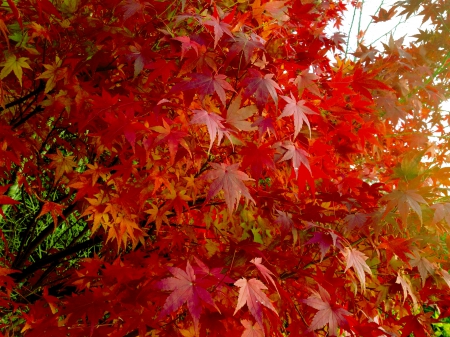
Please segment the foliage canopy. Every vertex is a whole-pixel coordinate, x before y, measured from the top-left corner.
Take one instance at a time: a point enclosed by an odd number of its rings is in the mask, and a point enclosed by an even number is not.
[[[286,0],[282,1],[126,0],[5,0],[0,7],[0,191],[0,311],[0,336],[300,336],[350,335],[357,336],[428,336],[438,315],[450,316],[449,234],[450,218],[450,169],[445,166],[450,148],[445,132],[449,115],[439,107],[449,96],[449,18],[445,0],[401,1],[391,8],[381,8],[373,17],[375,23],[420,14],[432,29],[421,29],[409,46],[392,37],[381,52],[361,40],[355,53],[347,56],[344,36],[339,33],[343,12],[353,4],[342,1]],[[327,27],[334,27],[335,35],[325,33]]]

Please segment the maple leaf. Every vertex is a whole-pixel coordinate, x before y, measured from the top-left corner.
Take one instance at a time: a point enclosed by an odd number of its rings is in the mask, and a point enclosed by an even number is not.
[[[186,36],[179,36],[181,37],[177,37],[173,38],[173,39],[178,41],[182,43],[181,60],[182,60],[186,52],[192,49],[196,52],[197,56],[198,56],[199,49],[200,45],[195,41],[191,40],[190,37]]]
[[[393,6],[388,11],[382,8],[380,8],[378,15],[379,16],[371,16],[373,20],[375,23],[387,21],[391,19],[396,13],[395,7]]]
[[[303,302],[312,307],[319,310],[315,315],[307,331],[313,331],[321,328],[327,324],[329,325],[328,332],[330,336],[336,336],[339,326],[347,326],[348,322],[345,316],[349,316],[352,314],[338,305],[331,304],[331,299],[330,295],[324,288],[319,285],[319,293],[315,292],[308,298],[303,300]]]
[[[426,278],[427,278],[429,274],[434,275],[436,267],[427,259],[421,256],[419,252],[415,250],[413,254],[407,254],[411,259],[409,264],[413,267],[417,267],[419,271],[422,281],[422,286],[426,285],[425,284]]]
[[[435,210],[432,222],[432,224],[435,224],[443,220],[450,226],[450,203],[440,203],[438,204],[433,205],[429,208],[431,208]]]
[[[412,287],[411,289],[410,281],[406,278],[401,275],[399,271],[397,275],[396,283],[401,285],[403,292],[403,303],[405,302],[408,295],[409,294],[414,304],[414,307],[417,308],[418,304],[417,298],[413,292]]]
[[[243,53],[245,62],[249,63],[255,51],[255,50],[259,49],[264,50],[264,46],[263,41],[260,37],[253,33],[249,36],[242,32],[238,32],[234,39],[234,42],[231,47],[228,54],[228,61],[230,61],[237,55],[241,52]]]
[[[388,201],[384,214],[385,215],[391,211],[395,207],[397,207],[402,219],[403,223],[406,224],[409,208],[411,208],[418,216],[421,222],[422,220],[422,211],[419,203],[427,204],[423,197],[414,190],[405,190],[407,191],[399,190],[395,190],[389,194],[382,197],[379,201]]]
[[[390,261],[394,253],[397,256],[410,268],[408,256],[407,258],[406,254],[411,252],[411,245],[414,240],[413,239],[395,238],[391,236],[388,238],[381,238],[383,242],[378,247],[386,250],[387,260]]]
[[[244,88],[243,97],[245,99],[249,98],[250,96],[255,95],[256,100],[256,104],[259,109],[262,109],[267,102],[269,94],[277,105],[278,102],[278,96],[276,90],[282,91],[277,83],[272,79],[275,74],[267,74],[263,76],[263,74],[257,70],[253,69],[249,69],[248,75],[242,82],[242,87]]]
[[[262,258],[255,258],[250,261],[250,262],[254,264],[263,276],[267,283],[268,282],[270,281],[274,286],[278,293],[278,289],[276,284],[273,278],[272,279],[272,274],[273,276],[275,275],[260,262],[262,262]]]
[[[336,235],[336,234],[332,232],[327,232],[317,231],[313,233],[313,237],[304,244],[306,245],[311,244],[318,243],[320,251],[321,251],[321,262],[331,247],[333,245],[340,250],[344,249],[341,242],[341,238]]]
[[[303,122],[307,125],[310,131],[310,137],[311,135],[311,128],[308,120],[305,114],[317,114],[308,107],[304,105],[305,101],[303,100],[297,101],[291,92],[291,97],[285,96],[280,96],[288,103],[283,110],[282,114],[278,117],[279,119],[286,116],[294,115],[294,140],[302,128]]]
[[[173,165],[175,161],[175,157],[178,150],[178,146],[181,145],[190,153],[189,147],[184,137],[188,136],[187,132],[181,131],[174,131],[166,121],[167,120],[163,119],[163,126],[159,126],[153,127],[151,129],[161,134],[155,139],[155,144],[166,143],[169,149],[170,157],[170,163]]]
[[[245,119],[247,119],[257,112],[257,107],[254,105],[250,105],[240,108],[241,103],[242,99],[241,95],[238,95],[234,101],[230,105],[227,111],[227,115],[226,120],[227,123],[232,125],[238,129],[244,131],[251,131],[256,130],[256,127],[252,125],[253,124]]]
[[[171,93],[188,90],[197,90],[202,97],[212,94],[216,92],[220,99],[223,105],[226,105],[226,95],[225,90],[231,91],[235,91],[231,85],[225,79],[228,77],[222,74],[218,74],[214,75],[210,73],[194,73],[191,80],[174,85],[170,91]]]
[[[37,79],[48,79],[45,88],[44,92],[47,93],[53,89],[58,81],[67,76],[67,68],[61,68],[62,62],[62,61],[57,55],[56,57],[56,61],[51,65],[44,64],[44,66],[47,70],[40,75]]]
[[[199,321],[202,309],[201,303],[202,301],[214,307],[220,313],[219,309],[215,304],[209,292],[196,284],[196,276],[194,270],[188,260],[186,268],[186,271],[176,267],[169,267],[169,270],[174,277],[165,278],[157,283],[158,289],[165,291],[172,291],[162,308],[159,316],[162,317],[179,309],[182,304],[186,303],[194,321],[194,326],[198,335],[198,329]]]
[[[31,70],[32,69],[27,62],[28,58],[24,57],[19,57],[21,58],[17,59],[16,55],[12,54],[7,57],[7,58],[5,62],[0,63],[0,66],[4,66],[0,73],[0,80],[3,79],[10,74],[12,70],[14,73],[19,81],[19,82],[22,87],[22,82],[23,68],[29,69]]]
[[[262,328],[263,324],[262,320],[263,314],[262,309],[262,305],[268,308],[278,315],[276,310],[270,301],[267,297],[262,291],[268,288],[260,281],[254,278],[248,280],[248,282],[246,278],[241,278],[233,284],[240,288],[239,293],[238,302],[234,312],[234,316],[246,303],[248,307],[250,312],[255,318],[257,322]]]
[[[278,214],[276,220],[275,218],[275,223],[279,224],[281,227],[281,232],[285,234],[284,235],[291,231],[294,227],[294,223],[290,214],[282,211],[276,210]]]
[[[0,186],[0,205],[7,205],[20,204],[20,202],[8,196],[4,195],[5,192],[8,191],[8,190],[11,185],[11,184],[8,185]],[[0,210],[1,212],[1,208]]]
[[[261,139],[266,132],[270,135],[271,134],[275,134],[275,129],[274,125],[275,121],[270,117],[266,118],[262,116],[258,116],[255,122],[250,126],[254,126],[258,128],[259,136]]]
[[[356,228],[359,229],[364,225],[368,217],[367,214],[361,213],[356,213],[354,214],[350,214],[346,216],[344,220],[347,221],[348,225],[347,230],[350,231],[351,231]]]
[[[448,286],[450,287],[450,273],[443,269],[441,269],[440,272],[442,276],[442,277]]]
[[[208,154],[211,149],[214,141],[217,135],[219,145],[224,135],[231,141],[230,133],[225,127],[222,123],[225,120],[217,114],[212,112],[210,113],[202,109],[203,110],[194,110],[194,115],[191,120],[189,124],[202,124],[206,125],[210,138],[210,145],[208,150]]]
[[[203,22],[204,25],[211,26],[214,28],[214,47],[215,49],[220,39],[223,35],[224,33],[230,36],[230,37],[234,37],[233,36],[229,29],[230,25],[227,23],[223,21],[219,21],[219,19],[211,15],[210,19]]]
[[[245,197],[248,200],[254,201],[243,181],[254,180],[250,178],[243,172],[238,170],[239,163],[229,165],[225,163],[218,164],[216,163],[210,163],[214,170],[209,170],[204,177],[207,179],[215,179],[211,185],[205,202],[207,202],[222,190],[224,191],[225,200],[230,213],[237,208],[241,195]]]
[[[272,171],[275,171],[275,164],[273,159],[275,150],[268,144],[263,144],[259,147],[253,143],[249,143],[246,147],[242,148],[240,153],[243,157],[242,164],[241,164],[243,169],[250,168],[250,172],[252,177],[254,177],[258,182],[262,175],[263,169],[266,168]]]
[[[309,73],[308,69],[304,69],[296,78],[292,78],[288,81],[293,83],[297,86],[299,91],[306,89],[313,93],[314,94],[320,97],[322,96],[319,89],[317,85],[314,81],[318,79],[319,79],[319,77],[313,73]]]
[[[245,327],[245,331],[243,333],[241,337],[264,337],[265,335],[264,331],[258,322],[257,322],[253,325],[250,321],[243,319],[242,321],[241,319],[241,324]]]
[[[51,168],[55,168],[56,169],[55,176],[55,184],[63,175],[64,174],[68,174],[72,172],[74,167],[77,167],[77,163],[72,160],[75,156],[64,156],[62,152],[58,149],[57,150],[57,154],[47,154],[46,156],[52,159],[52,163],[50,165]]]
[[[430,336],[431,329],[425,327],[423,321],[428,321],[430,316],[434,313],[430,312],[427,312],[429,313],[414,315],[409,315],[401,318],[398,323],[405,324],[402,330],[402,336],[409,336],[414,333],[414,337],[426,337]]]
[[[235,281],[229,277],[229,276],[222,273],[222,268],[213,268],[211,269],[204,263],[201,260],[194,256],[194,258],[198,266],[199,267],[194,267],[195,274],[198,276],[211,276],[220,281],[226,283],[234,283]]]
[[[124,13],[124,20],[126,20],[132,16],[139,12],[144,8],[147,3],[141,3],[140,1],[134,0],[125,0],[123,5],[121,9]]]
[[[302,163],[308,170],[311,174],[311,169],[307,157],[309,156],[307,152],[300,148],[296,147],[296,145],[290,141],[285,141],[277,146],[284,153],[282,157],[278,161],[280,162],[291,159],[292,161],[292,165],[294,169],[296,178],[297,178],[299,168]]]
[[[169,219],[166,217],[171,214],[166,208],[162,207],[163,208],[157,208],[159,207],[151,203],[152,209],[147,210],[144,212],[151,215],[147,221],[147,224],[154,221],[156,226],[156,230],[158,233],[160,229],[163,222],[167,224],[170,224]]]
[[[346,272],[349,268],[353,267],[354,271],[355,271],[357,276],[361,283],[361,287],[363,292],[365,291],[365,272],[371,275],[373,275],[370,268],[365,261],[369,258],[364,254],[358,250],[354,248],[350,248],[346,247],[342,253],[346,259],[346,267],[344,272]]]
[[[50,213],[52,218],[54,222],[55,229],[55,231],[58,223],[57,219],[59,215],[60,216],[64,219],[65,219],[63,212],[64,206],[53,202],[47,201],[46,201],[43,206],[41,211],[37,217],[38,218],[48,213]]]

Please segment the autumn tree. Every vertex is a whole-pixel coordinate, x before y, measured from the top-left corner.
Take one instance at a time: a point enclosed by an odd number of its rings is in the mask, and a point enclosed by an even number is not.
[[[0,7],[0,199],[0,336],[245,336],[409,336],[422,337],[432,334],[433,323],[450,315],[449,231],[450,221],[450,169],[444,166],[450,150],[446,132],[450,115],[440,105],[449,98],[450,40],[448,4],[445,0],[403,1],[374,13],[375,22],[421,15],[429,28],[421,29],[410,45],[391,37],[380,51],[362,41],[354,54],[345,56],[345,37],[339,32],[344,12],[357,2],[298,0],[273,1],[133,0],[5,0]]]

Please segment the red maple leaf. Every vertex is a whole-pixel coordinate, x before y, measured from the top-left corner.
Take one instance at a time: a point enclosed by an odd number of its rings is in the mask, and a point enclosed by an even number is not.
[[[340,326],[346,328],[348,325],[347,319],[344,317],[351,315],[351,313],[339,306],[331,303],[331,299],[330,295],[324,288],[319,285],[319,292],[314,292],[312,296],[307,299],[303,300],[303,302],[312,307],[319,310],[315,315],[308,330],[309,331],[313,331],[321,328],[328,323],[329,327],[328,332],[330,336],[337,336],[337,331]]]
[[[282,91],[277,83],[272,79],[275,74],[268,74],[264,75],[260,72],[254,69],[249,69],[248,75],[242,82],[242,87],[244,88],[243,97],[245,99],[249,98],[250,96],[255,95],[257,107],[261,110],[266,103],[269,95],[271,96],[275,103],[278,103],[278,96],[276,90]]]
[[[218,194],[220,190],[224,191],[225,200],[229,211],[232,212],[237,206],[242,195],[248,200],[254,201],[243,181],[253,180],[248,175],[243,172],[238,170],[239,163],[229,165],[225,163],[218,164],[216,163],[210,163],[214,170],[209,170],[205,176],[205,179],[214,179],[214,181],[211,185],[205,202],[207,202],[213,197]]]
[[[243,157],[242,166],[243,169],[250,168],[251,176],[258,180],[261,178],[264,168],[274,171],[275,169],[275,164],[273,159],[275,150],[268,144],[263,144],[258,147],[255,143],[250,143],[242,149],[240,153]]]
[[[241,337],[264,337],[265,335],[264,331],[257,321],[254,325],[250,321],[243,319],[245,320],[241,320],[241,324],[245,327],[245,331],[243,333]]]
[[[262,258],[255,258],[250,261],[250,262],[254,264],[261,273],[267,282],[271,282],[277,290],[278,293],[278,290],[277,286],[272,276],[275,275],[260,262],[262,262]]]
[[[297,178],[300,165],[303,164],[308,170],[311,174],[311,169],[307,158],[309,155],[304,149],[298,148],[295,144],[290,141],[286,141],[278,144],[278,149],[284,154],[278,161],[280,162],[291,159],[292,161],[292,165],[294,169],[296,178]]]
[[[11,184],[8,185],[0,186],[0,205],[13,204],[19,204],[20,202],[8,196],[3,195],[8,189],[11,185]],[[0,211],[1,213],[1,208]]]
[[[313,73],[309,73],[308,69],[304,69],[296,78],[292,78],[288,81],[293,83],[298,86],[299,91],[306,89],[313,93],[314,94],[320,97],[322,96],[319,89],[317,85],[314,81],[318,79],[319,79],[319,77]]]
[[[241,52],[243,53],[245,62],[249,63],[251,58],[255,51],[255,50],[259,49],[264,50],[264,46],[260,38],[256,34],[252,34],[249,36],[241,32],[238,32],[237,36],[234,37],[234,42],[232,45],[228,54],[228,62]]]
[[[47,201],[46,201],[40,213],[37,218],[38,218],[48,213],[50,213],[52,218],[54,222],[55,230],[56,228],[58,223],[57,219],[59,215],[60,216],[64,219],[65,219],[63,212],[64,206],[53,202]]]
[[[230,25],[227,23],[223,21],[221,21],[217,18],[213,16],[211,16],[209,20],[203,22],[204,25],[208,26],[212,26],[214,30],[214,48],[216,47],[218,42],[223,35],[224,33],[233,38],[233,34],[232,34],[229,29]]]
[[[172,292],[167,299],[161,311],[159,316],[162,317],[179,309],[182,304],[186,303],[194,321],[195,330],[198,331],[198,326],[202,308],[201,303],[202,301],[216,308],[220,312],[219,308],[215,304],[209,292],[196,284],[196,276],[192,267],[188,260],[186,268],[186,271],[176,267],[169,267],[169,271],[175,276],[173,277],[165,278],[157,283],[158,289]]]
[[[262,282],[254,278],[249,280],[242,278],[235,282],[235,286],[240,287],[238,301],[234,314],[246,304],[247,304],[249,310],[261,327],[263,326],[262,320],[263,314],[262,310],[262,306],[265,306],[271,310],[278,315],[276,310],[270,301],[267,297],[262,291],[262,290],[267,288]]]
[[[171,93],[189,90],[194,90],[198,91],[201,96],[210,95],[215,92],[219,97],[223,105],[226,105],[226,94],[224,90],[235,91],[231,85],[226,80],[227,76],[222,74],[218,74],[214,75],[210,73],[192,73],[192,79],[188,80],[189,81],[179,83],[173,86],[169,93]]]
[[[377,247],[385,250],[388,263],[392,258],[394,254],[399,258],[410,268],[409,259],[406,255],[407,253],[411,253],[411,246],[414,241],[413,239],[397,238],[392,237],[394,236],[390,236],[386,238],[382,237],[381,239],[383,242]]]
[[[390,20],[396,13],[396,8],[397,7],[393,6],[388,11],[382,8],[380,8],[378,15],[379,16],[371,16],[373,20],[374,23],[383,22]]]
[[[405,324],[402,331],[402,336],[410,336],[413,332],[415,337],[426,337],[430,336],[431,330],[429,326],[423,326],[429,324],[425,323],[430,319],[430,316],[434,313],[430,312],[429,313],[416,315],[409,315],[402,318],[399,323]]]
[[[305,105],[305,101],[301,100],[297,101],[294,97],[291,92],[291,97],[285,96],[280,96],[288,103],[283,110],[282,114],[277,118],[294,115],[294,139],[296,138],[301,129],[304,121],[308,127],[310,131],[311,136],[311,128],[308,120],[305,114],[315,114],[315,112]]]
[[[230,133],[225,127],[222,123],[225,120],[220,116],[212,112],[210,113],[202,109],[203,110],[194,110],[194,115],[191,120],[190,124],[206,124],[207,128],[210,137],[210,141],[209,152],[211,149],[214,141],[217,135],[219,145],[224,135],[228,138],[231,143]]]

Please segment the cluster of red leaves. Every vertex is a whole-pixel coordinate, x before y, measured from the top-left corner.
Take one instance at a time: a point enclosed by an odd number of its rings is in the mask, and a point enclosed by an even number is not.
[[[327,36],[324,29],[333,22],[338,29],[346,6],[342,1],[283,0],[273,1],[114,0],[110,1],[64,0],[7,0],[7,7],[0,7],[0,34],[3,51],[0,75],[0,220],[4,252],[0,269],[0,335],[51,336],[304,336],[348,334],[356,336],[398,336],[412,331],[418,337],[431,333],[431,307],[447,316],[450,312],[449,241],[445,233],[450,225],[449,171],[442,167],[449,145],[430,143],[430,128],[442,131],[446,124],[437,106],[447,94],[447,56],[437,46],[450,44],[441,21],[445,1],[399,2],[393,10],[381,9],[374,21],[389,21],[397,11],[408,16],[418,11],[435,25],[435,32],[418,36],[416,45],[406,47],[391,38],[383,53],[360,43],[354,61],[328,58],[344,49],[342,35]],[[83,221],[92,238],[83,242],[73,241],[41,253],[43,240]],[[24,226],[16,246],[5,229],[20,218]],[[91,257],[76,264],[77,254],[91,248]]]

